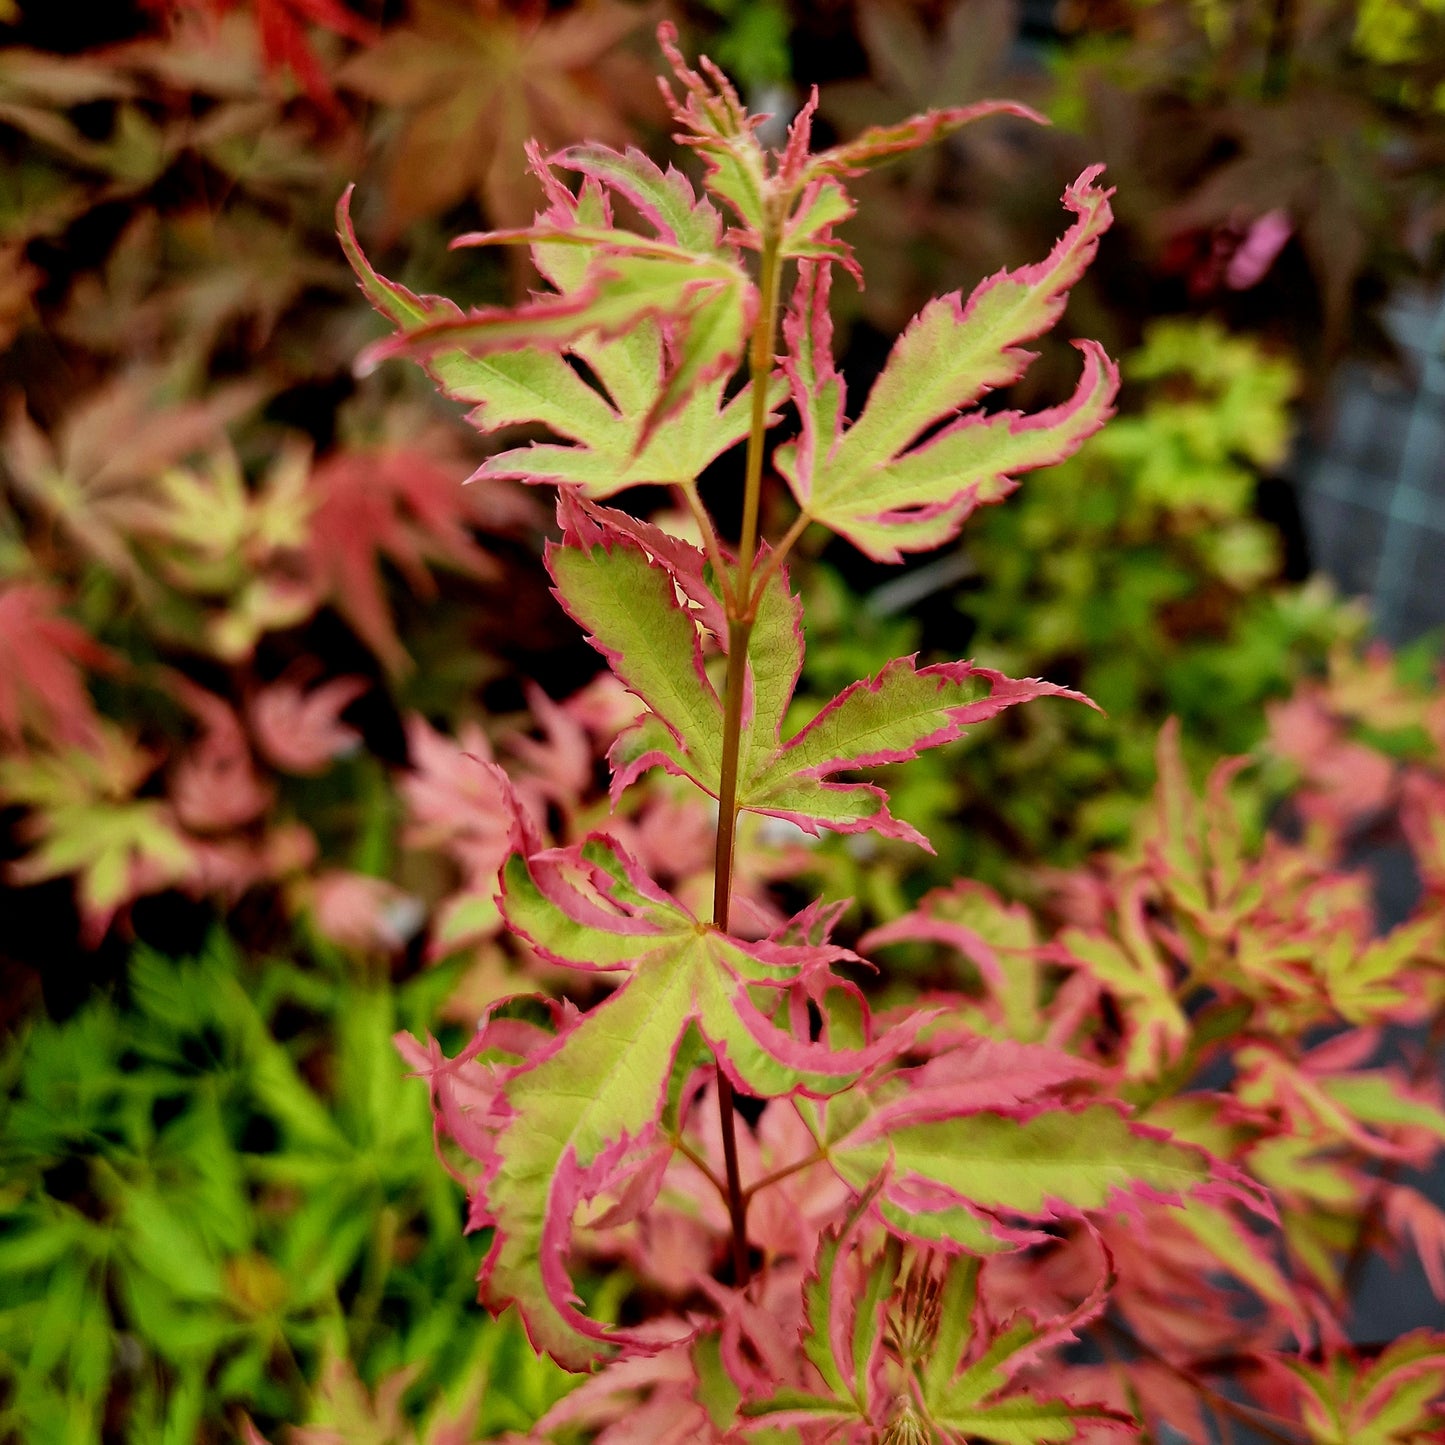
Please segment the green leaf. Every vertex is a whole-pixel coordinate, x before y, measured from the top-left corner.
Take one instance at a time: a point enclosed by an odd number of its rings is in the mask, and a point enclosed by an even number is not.
[[[844,833],[871,830],[928,845],[912,827],[891,816],[885,791],[870,783],[837,781],[837,774],[904,760],[961,736],[966,728],[1018,703],[1049,694],[1084,700],[1076,693],[1034,679],[1020,681],[962,662],[918,668],[912,658],[896,659],[872,679],[854,684],[825,706],[812,721],[784,741],[783,728],[803,661],[801,602],[789,590],[785,570],[778,568],[764,585],[747,645],[748,697],[740,746],[736,800],[742,808],[787,819],[814,835],[824,826]],[[717,797],[722,763],[723,705],[706,673],[700,622],[707,614],[693,604],[702,591],[703,556],[674,541],[669,555],[649,554],[634,525],[603,509],[578,507],[568,513],[564,546],[548,549],[548,564],[565,606],[626,685],[649,705],[651,716],[619,739],[612,752],[614,796],[649,767],[661,765]],[[714,617],[709,630],[724,631]]]
[[[422,361],[445,393],[474,406],[469,419],[483,432],[518,424],[541,424],[565,440],[518,447],[488,458],[476,478],[515,478],[574,487],[600,498],[637,484],[691,485],[708,464],[747,434],[751,408],[750,387],[723,403],[723,388],[737,365],[756,299],[750,281],[719,242],[719,215],[674,172],[665,174],[634,151],[623,155],[603,147],[577,147],[554,160],[590,177],[576,198],[552,180],[549,208],[533,232],[460,238],[464,241],[532,239],[538,265],[558,289],[521,308],[496,308],[466,315],[443,297],[419,297],[380,276],[363,255],[349,222],[349,192],[338,207],[339,235],[368,300],[399,329],[400,336],[373,349],[369,356],[409,355]],[[656,241],[610,227],[601,182],[637,203],[660,232]],[[585,362],[599,385],[589,384],[563,353]]]
[[[1017,345],[1052,327],[1111,220],[1108,193],[1094,186],[1100,167],[1083,173],[1064,199],[1079,218],[1044,263],[987,278],[964,303],[958,292],[929,303],[899,339],[855,424],[844,426],[845,389],[833,363],[828,267],[805,263],[783,331],[789,349],[785,367],[803,425],[799,439],[780,448],[775,459],[805,514],[838,532],[878,561],[897,561],[902,552],[930,549],[951,538],[976,506],[1000,500],[1012,490],[1019,472],[1061,461],[1111,416],[1118,371],[1095,343],[1081,342],[1085,372],[1072,400],[1040,414],[961,412],[987,392],[1018,380],[1032,358]]]
[[[484,1294],[498,1305],[517,1301],[534,1344],[573,1369],[587,1364],[607,1341],[628,1336],[591,1322],[574,1308],[562,1262],[575,1204],[599,1190],[609,1170],[636,1150],[656,1147],[657,1123],[667,1098],[674,1060],[689,1030],[697,1029],[737,1088],[762,1098],[803,1090],[822,1096],[851,1084],[881,1047],[843,1053],[796,1037],[772,1022],[753,994],[774,995],[808,968],[813,975],[842,951],[827,946],[742,943],[700,923],[657,887],[609,840],[598,837],[579,848],[540,854],[531,864],[515,855],[504,870],[503,908],[511,928],[547,959],[626,975],[608,999],[572,1021],[529,1063],[515,1068],[503,1086],[506,1107],[480,1157],[493,1159],[483,1188],[484,1220],[497,1230],[482,1275]]]

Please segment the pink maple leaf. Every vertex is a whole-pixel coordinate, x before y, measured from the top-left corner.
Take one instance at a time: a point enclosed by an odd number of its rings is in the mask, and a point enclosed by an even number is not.
[[[169,790],[177,818],[190,830],[203,834],[223,833],[246,826],[264,814],[272,803],[273,789],[259,777],[238,716],[228,703],[176,674],[171,683],[180,699],[201,722],[201,735],[173,768]]]
[[[93,742],[97,734],[97,718],[82,677],[81,668],[104,669],[112,665],[113,657],[77,624],[59,616],[56,595],[40,583],[14,582],[0,587],[0,713],[0,735],[18,743],[27,728],[55,742],[83,746]]]
[[[439,560],[475,578],[494,578],[497,564],[474,542],[468,522],[472,512],[471,497],[448,467],[418,449],[389,448],[371,452],[343,451],[323,460],[313,471],[309,484],[316,500],[308,552],[310,566],[323,591],[385,665],[393,672],[405,671],[410,662],[395,629],[379,568],[380,558],[390,560],[417,594],[434,597],[436,588],[426,563]]]
[[[322,772],[333,759],[355,751],[361,740],[357,731],[340,720],[340,714],[369,687],[363,678],[346,677],[333,679],[307,690],[298,679],[283,679],[262,689],[251,701],[246,712],[259,752],[281,771],[310,776]]]

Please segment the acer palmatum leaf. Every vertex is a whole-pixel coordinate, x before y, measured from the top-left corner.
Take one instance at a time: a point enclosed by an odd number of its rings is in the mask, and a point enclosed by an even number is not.
[[[543,180],[548,205],[529,230],[461,236],[456,244],[530,243],[534,262],[554,288],[517,307],[478,308],[466,314],[445,298],[416,296],[374,272],[356,240],[349,218],[349,191],[338,204],[338,232],[368,300],[401,330],[363,355],[362,368],[398,354],[422,361],[447,394],[472,405],[471,421],[484,431],[521,423],[540,423],[572,444],[522,448],[484,464],[477,476],[518,476],[529,481],[571,483],[598,497],[641,483],[692,485],[704,466],[747,434],[751,407],[747,395],[721,400],[756,312],[757,294],[732,247],[722,243],[718,213],[675,172],[664,173],[636,151],[623,155],[593,147],[547,159],[533,152],[532,167]],[[656,234],[650,237],[613,226],[609,196],[615,193],[637,204]],[[553,168],[581,171],[585,182],[575,197],[558,179]],[[590,384],[563,354],[585,361],[599,385]]]
[[[586,138],[624,145],[637,120],[656,116],[656,98],[642,64],[621,45],[646,20],[647,10],[615,0],[593,0],[558,13],[536,5],[479,5],[461,0],[417,0],[409,25],[395,27],[376,45],[351,59],[340,72],[341,84],[390,108],[393,121],[387,143],[386,218],[393,235],[423,218],[441,215],[472,195],[480,201],[490,222],[500,226],[523,226],[535,206],[537,191],[516,161],[525,142],[534,137],[550,149]]]
[[[441,562],[479,579],[497,575],[497,563],[475,543],[469,524],[470,505],[454,474],[425,451],[388,447],[377,451],[342,451],[322,460],[313,470],[308,487],[314,502],[307,550],[308,562],[320,592],[342,613],[390,671],[402,672],[411,664],[396,632],[378,564],[383,556],[395,565],[415,590],[427,595],[435,589],[427,563]]]
[[[770,576],[758,606],[747,652],[749,696],[738,766],[737,806],[786,819],[810,833],[874,831],[929,846],[918,832],[889,813],[885,791],[873,784],[837,781],[838,774],[909,760],[925,749],[956,740],[966,728],[1021,702],[1052,695],[1087,702],[1080,693],[1035,679],[1015,680],[965,661],[918,668],[913,658],[896,659],[872,679],[856,683],[828,703],[810,723],[784,740],[782,730],[804,659],[800,599],[790,592],[785,568]],[[650,552],[634,526],[605,509],[573,507],[563,515],[569,530],[562,546],[550,546],[546,557],[560,600],[619,676],[648,706],[651,714],[613,748],[614,796],[645,769],[660,765],[716,795],[723,747],[724,704],[705,671],[699,620],[709,618],[709,609],[690,605],[704,574],[705,558],[694,548],[690,566],[679,565],[686,544],[675,543],[668,554]]]
[[[653,1146],[675,1056],[687,1031],[695,1028],[736,1086],[762,1098],[803,1091],[821,1096],[848,1087],[866,1070],[905,1047],[926,1016],[884,1038],[836,1049],[775,1018],[766,998],[782,1001],[794,984],[820,989],[833,963],[852,955],[831,944],[743,943],[702,924],[661,890],[603,836],[579,846],[513,855],[504,872],[502,910],[511,929],[545,959],[623,976],[615,991],[586,1014],[571,1013],[547,1046],[507,1079],[490,1109],[492,1135],[477,1156],[488,1163],[474,1195],[473,1221],[497,1230],[482,1274],[484,1297],[498,1306],[516,1300],[534,1343],[562,1363],[582,1368],[611,1342],[626,1343],[631,1337],[592,1322],[576,1309],[563,1265],[576,1206],[595,1193],[625,1156]]]
[[[1018,380],[1033,357],[1019,346],[1053,326],[1112,219],[1108,192],[1096,186],[1101,166],[1084,172],[1063,198],[1078,219],[1044,262],[1012,272],[1002,271],[979,284],[965,303],[959,292],[931,301],[898,339],[856,422],[845,426],[846,388],[833,363],[828,268],[814,264],[803,265],[784,327],[789,352],[784,364],[803,427],[799,439],[780,448],[775,459],[805,514],[837,531],[877,561],[898,561],[902,552],[932,549],[950,539],[977,506],[1002,500],[1013,490],[1018,473],[1064,460],[1109,418],[1118,384],[1117,369],[1095,342],[1077,342],[1084,356],[1084,374],[1072,400],[1040,413],[963,411],[990,391]]]
[[[44,584],[16,580],[0,585],[0,637],[5,641],[0,653],[0,738],[17,745],[29,733],[63,744],[84,745],[97,740],[99,721],[84,681],[84,669],[109,670],[113,665],[112,656],[79,625],[60,614],[58,597]]]
[[[333,759],[354,753],[362,743],[359,732],[341,720],[341,714],[370,687],[366,679],[355,677],[333,678],[308,688],[303,685],[303,674],[293,673],[259,690],[247,704],[247,720],[259,751],[272,765],[285,772],[304,776],[322,773]]]
[[[200,724],[200,734],[174,765],[169,781],[169,796],[178,819],[191,831],[203,835],[229,832],[261,818],[272,802],[273,788],[259,776],[240,718],[225,700],[196,686],[177,674],[171,678],[171,688]]]
[[[182,882],[192,866],[192,849],[165,802],[136,796],[139,788],[156,769],[159,760],[109,724],[103,724],[94,748],[72,748],[55,754],[17,755],[0,758],[0,798],[31,810],[16,829],[31,851],[5,866],[8,880],[22,885],[74,874],[85,942],[97,944],[118,912],[140,895]]]

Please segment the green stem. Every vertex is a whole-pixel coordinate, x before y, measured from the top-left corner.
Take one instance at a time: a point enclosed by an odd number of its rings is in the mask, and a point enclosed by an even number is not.
[[[820,1148],[812,1154],[773,1171],[754,1182],[745,1191],[745,1201],[750,1202],[753,1197],[764,1189],[772,1186],[820,1162],[827,1157],[825,1151]]]
[[[725,610],[731,611],[735,605],[732,584],[711,519],[698,498],[694,483],[685,486],[679,485],[677,489],[699,529],[705,554],[712,566],[722,592]]]
[[[762,472],[767,428],[769,384],[773,367],[780,272],[781,268],[775,241],[770,238],[764,241],[760,260],[759,283],[760,299],[758,315],[750,341],[749,360],[752,386],[750,434],[746,462],[743,515],[739,547],[737,595],[745,604],[749,596],[753,559],[757,548]],[[752,608],[748,608],[746,619],[750,625]]]
[[[726,1204],[728,1201],[728,1192],[726,1184],[718,1176],[704,1157],[694,1149],[679,1135],[671,1140],[673,1147],[697,1168],[718,1193]]]
[[[750,611],[755,614],[768,580],[783,564],[792,548],[813,520],[805,511],[797,517],[792,525],[770,554],[754,580],[752,595],[749,605]]]
[[[768,424],[768,391],[773,367],[780,265],[775,238],[764,238],[759,269],[760,306],[748,349],[752,393],[751,422],[746,461],[743,510],[737,575],[728,609],[728,652],[714,878],[713,923],[722,933],[729,931],[737,816],[737,787],[747,654],[755,613],[750,595],[753,556],[757,548],[763,462]],[[746,1224],[747,1198],[742,1187],[738,1160],[733,1087],[719,1063],[716,1070],[732,1241],[735,1287],[745,1289],[749,1275]]]

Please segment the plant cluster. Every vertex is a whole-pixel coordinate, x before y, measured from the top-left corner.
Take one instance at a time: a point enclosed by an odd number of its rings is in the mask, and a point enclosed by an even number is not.
[[[531,228],[466,236],[460,244],[525,244],[548,287],[520,306],[464,309],[389,281],[369,265],[340,207],[342,240],[368,298],[398,329],[367,358],[412,357],[488,431],[530,422],[553,436],[492,454],[473,478],[556,484],[561,538],[546,554],[557,596],[644,711],[609,750],[616,795],[659,767],[718,803],[712,909],[700,918],[605,831],[549,848],[501,769],[477,762],[513,819],[498,906],[511,933],[552,964],[614,979],[582,1004],[534,994],[497,1002],[460,1054],[408,1037],[402,1050],[429,1083],[441,1155],[469,1186],[469,1227],[488,1231],[481,1296],[494,1310],[515,1306],[536,1349],[591,1375],[534,1432],[600,1431],[599,1439],[1065,1440],[1193,1422],[1216,1410],[1258,1423],[1292,1415],[1319,1439],[1424,1439],[1437,1427],[1445,1347],[1423,1331],[1362,1360],[1346,1345],[1346,1261],[1401,1186],[1372,1179],[1371,1162],[1428,1163],[1445,1139],[1445,1118],[1424,1081],[1368,1065],[1385,1023],[1424,1019],[1441,1004],[1440,920],[1433,907],[1376,941],[1363,882],[1276,838],[1252,856],[1227,793],[1236,764],[1217,769],[1202,802],[1189,789],[1172,730],[1161,741],[1157,814],[1136,855],[1068,880],[1052,938],[976,884],[958,883],[858,941],[863,951],[930,939],[958,950],[975,984],[875,1012],[858,980],[864,957],[832,940],[842,905],[818,899],[761,939],[732,926],[737,817],[761,813],[803,830],[923,839],[855,769],[908,760],[1019,703],[1084,696],[968,663],[890,662],[802,720],[791,707],[804,660],[803,612],[786,561],[804,531],[819,524],[882,563],[950,541],[976,508],[1005,500],[1020,474],[1070,455],[1109,417],[1118,377],[1098,345],[1086,341],[1074,396],[1035,413],[976,406],[1027,368],[1025,343],[1052,327],[1110,220],[1109,197],[1091,168],[1064,195],[1074,223],[1045,260],[929,303],[899,338],[863,404],[851,409],[834,358],[828,303],[833,272],[856,266],[834,229],[851,215],[850,175],[1009,105],[932,112],[813,153],[810,100],[773,153],[720,71],[686,66],[666,25],[660,33],[680,90],[665,90],[683,142],[702,158],[702,195],[678,171],[593,143],[529,156],[548,203]],[[698,491],[702,470],[738,443],[746,446],[740,540],[727,549]],[[579,1298],[572,1270],[579,1236],[627,1264],[636,1287],[614,1319]],[[795,424],[770,457],[796,503],[796,519],[775,543],[758,536],[767,446],[785,401]],[[639,484],[673,488],[689,528],[668,530],[601,503]],[[1107,1367],[1060,1352],[1093,1329],[1123,1344]],[[1394,1216],[1435,1239],[1443,1216],[1409,1191]],[[1208,1384],[1223,1358],[1251,1398],[1243,1405]],[[1224,1059],[1227,1085],[1203,1084]]]
[[[1262,1407],[1289,1438],[1428,1439],[1434,1344],[1343,1343],[1353,1279],[1393,1250],[1439,1275],[1440,1220],[1414,1173],[1437,1136],[1427,1057],[1396,1067],[1383,1041],[1436,1005],[1441,729],[1430,663],[1356,654],[1359,621],[1316,589],[1280,590],[1248,494],[1287,434],[1292,380],[1280,353],[1200,325],[1162,328],[1123,361],[1122,417],[995,507],[1003,482],[952,489],[969,447],[1004,445],[1000,476],[1091,422],[1051,403],[1077,386],[1079,354],[1049,338],[1026,375],[1015,348],[1063,306],[1087,334],[1128,338],[1155,303],[1310,329],[1302,220],[1241,203],[1177,248],[1174,203],[1200,178],[1133,164],[1138,128],[1175,123],[1162,91],[1189,92],[1189,134],[1211,134],[1256,92],[1259,33],[1225,41],[1214,7],[1096,12],[1023,94],[1066,125],[1047,132],[1016,112],[923,139],[893,117],[983,98],[1018,52],[1011,7],[710,1],[683,13],[752,88],[787,82],[790,49],[873,74],[824,84],[817,119],[866,142],[770,162],[724,91],[688,93],[728,131],[698,191],[649,164],[669,115],[640,59],[653,13],[641,4],[171,0],[78,10],[0,4],[0,148],[0,858],[5,894],[0,1110],[0,1439],[232,1440],[247,1424],[316,1442],[708,1437],[736,1402],[754,1436],[926,1434],[928,1413],[1064,1438]],[[508,1196],[574,1281],[531,1280],[600,1354],[629,1353],[585,1381],[533,1355],[515,1313],[493,1322],[466,1302],[495,1232],[460,1235],[467,1191],[435,1168],[417,1069],[456,1107],[447,1163],[475,1186],[471,1149],[515,1154],[545,1056],[651,999],[659,1037],[687,1017],[662,1108],[619,1141],[602,1113],[562,1185],[597,1198]],[[1302,4],[1297,61],[1270,114],[1347,92],[1363,104],[1388,205],[1356,192],[1366,291],[1433,232],[1420,148],[1432,52],[1429,6],[1378,4],[1322,29]],[[1041,1137],[1062,1117],[1095,1132],[1213,1178],[1166,1207],[1128,1171],[1110,1203],[921,1191],[893,1167],[883,1131]],[[1198,897],[1143,822],[1159,724],[1174,711],[1189,772],[1255,743],[1272,698],[1262,758],[1188,827],[1237,849],[1246,891]],[[471,443],[415,367],[351,368],[375,327],[336,247],[331,203],[358,176],[357,228],[396,288],[360,268],[401,338],[497,438]],[[1064,249],[979,295],[1042,310],[1011,340],[964,306],[975,276],[1053,243],[1058,190],[1100,155],[1120,195],[1085,179]],[[1428,893],[1387,950],[1373,951],[1368,884],[1346,870],[1380,845],[1411,848]],[[758,327],[765,211],[801,184],[774,256],[783,339],[761,388],[733,374]],[[727,929],[711,921],[731,655],[742,686]],[[736,1260],[717,1062],[734,1043],[756,1086],[732,1104],[749,1255]],[[941,348],[982,336],[983,409],[913,394]],[[549,513],[515,479],[560,483],[556,586],[622,676],[577,640],[535,565]],[[578,971],[548,927],[620,952],[640,934],[661,941],[643,958]],[[1315,1191],[1272,1193],[1283,1233],[1249,1212],[1297,1149]],[[1215,1330],[1185,1341],[1186,1277],[1204,1272]],[[788,1424],[775,1397],[791,1388],[837,1409],[831,1424]],[[1004,676],[1041,675],[1108,708],[1024,697]],[[536,254],[550,287],[521,310],[545,346],[507,339]],[[516,227],[508,246],[448,251],[447,233]],[[1082,262],[1114,205],[1128,222],[1088,274]],[[974,1243],[901,1242],[904,1214]],[[1241,981],[1225,966],[1246,940],[1273,960]],[[967,586],[906,616],[935,570]],[[924,306],[879,391],[892,331]],[[1093,413],[1104,410],[1111,369],[1093,352]],[[1021,1163],[996,1157],[993,1184],[1015,1189]],[[1228,129],[1210,165],[1255,146]],[[511,1244],[492,1286],[527,1274]],[[1310,971],[1334,931],[1351,954]],[[1163,35],[1164,78],[1136,62]],[[1304,1048],[1339,1032],[1350,1060]],[[926,298],[966,280],[957,311]],[[1290,1006],[1258,982],[1281,967]]]

